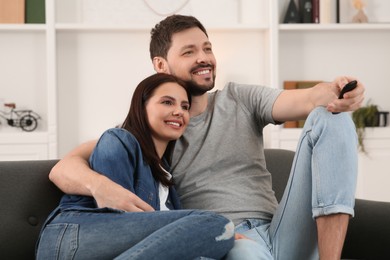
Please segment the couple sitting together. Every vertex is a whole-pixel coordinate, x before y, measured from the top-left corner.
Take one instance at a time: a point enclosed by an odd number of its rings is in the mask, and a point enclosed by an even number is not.
[[[105,131],[98,141],[90,141],[74,149],[51,170],[50,179],[65,193],[59,205],[50,215],[43,226],[37,246],[37,259],[292,259],[340,259],[349,219],[354,216],[354,198],[357,176],[357,140],[354,125],[348,113],[333,114],[332,112],[354,111],[361,106],[364,96],[364,87],[360,81],[354,90],[345,94],[343,99],[337,99],[343,86],[355,78],[339,77],[332,82],[323,82],[309,89],[285,90],[260,86],[228,83],[223,90],[211,92],[215,84],[216,62],[206,28],[193,16],[172,15],[158,23],[151,31],[150,54],[156,74],[146,77],[135,89],[128,114],[121,126]],[[264,156],[263,129],[267,124],[280,124],[286,121],[307,119],[298,145],[290,177],[282,200],[278,203],[272,189],[271,173],[267,169]]]

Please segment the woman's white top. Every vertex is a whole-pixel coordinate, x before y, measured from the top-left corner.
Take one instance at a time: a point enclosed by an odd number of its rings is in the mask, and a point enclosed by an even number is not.
[[[169,192],[169,188],[165,186],[160,183],[159,184],[159,192],[160,206],[160,210],[162,211],[169,210],[169,208],[167,208],[166,203],[168,198]],[[162,167],[161,167],[164,171],[165,172],[169,175],[169,179],[173,178],[172,177],[172,175]]]

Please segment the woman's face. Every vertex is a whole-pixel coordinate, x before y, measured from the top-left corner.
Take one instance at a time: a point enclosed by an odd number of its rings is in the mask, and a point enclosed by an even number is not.
[[[173,82],[166,82],[155,89],[153,94],[146,103],[146,112],[154,143],[157,145],[160,143],[167,143],[170,141],[178,139],[184,132],[189,121],[189,110],[190,106],[186,92],[184,88],[178,84]]]

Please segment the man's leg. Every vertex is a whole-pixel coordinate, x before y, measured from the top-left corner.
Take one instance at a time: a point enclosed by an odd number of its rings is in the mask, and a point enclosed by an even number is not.
[[[346,214],[332,214],[332,215],[317,217],[316,222],[317,224],[318,236],[319,254],[321,259],[340,259],[349,221],[350,216]]]
[[[318,259],[317,245],[319,245],[320,256],[324,259],[332,259],[324,257],[330,254],[340,258],[341,252],[350,215],[354,214],[353,209],[357,175],[357,145],[355,128],[349,115],[345,113],[334,115],[328,112],[323,108],[317,108],[309,116],[304,127],[302,136],[299,142],[290,177],[284,195],[271,223],[269,234],[273,250],[273,254],[276,259]]]

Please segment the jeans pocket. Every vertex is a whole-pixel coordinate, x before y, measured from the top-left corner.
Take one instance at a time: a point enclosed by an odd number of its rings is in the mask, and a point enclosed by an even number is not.
[[[45,227],[43,231],[38,245],[37,254],[37,259],[59,259],[64,260],[69,259],[73,259],[76,251],[78,247],[78,234],[79,224],[59,223],[57,224],[50,224]]]

